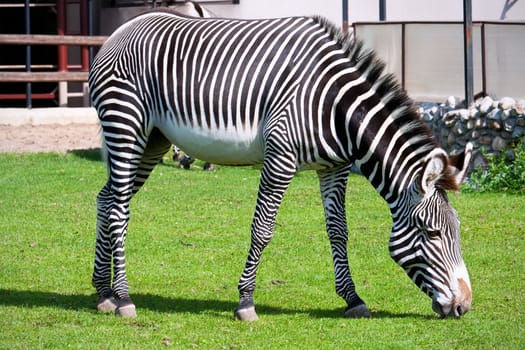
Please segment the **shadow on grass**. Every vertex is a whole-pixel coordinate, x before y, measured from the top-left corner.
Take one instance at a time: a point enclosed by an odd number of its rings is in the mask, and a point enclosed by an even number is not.
[[[99,148],[91,148],[93,149],[89,149],[71,150],[67,152],[79,158],[91,161],[102,161],[102,156],[101,149]]]
[[[24,291],[0,289],[0,306],[35,307],[53,307],[68,310],[93,312],[98,298],[95,294],[89,295],[81,294],[71,295],[39,291]],[[134,294],[132,297],[138,309],[139,315],[141,307],[155,312],[172,313],[215,314],[220,317],[226,311],[231,311],[231,316],[238,303],[229,301],[175,298],[171,298],[149,294]],[[343,309],[319,309],[297,310],[258,304],[256,308],[259,316],[270,315],[287,315],[306,314],[314,318],[341,319],[343,314]],[[409,313],[393,313],[386,311],[372,311],[372,318],[379,319],[413,318],[424,319],[434,319],[434,316]]]
[[[69,150],[67,153],[75,156],[81,159],[92,161],[102,161],[102,155],[101,148],[93,148],[89,149],[85,149]],[[187,171],[189,170],[179,168],[179,163],[170,160],[162,159],[156,166],[171,168],[182,171]],[[204,163],[204,161],[198,160],[191,166],[194,167],[190,170],[201,170]],[[262,164],[255,164],[257,165],[245,166],[229,166],[232,167],[246,167],[255,170],[262,170]],[[215,171],[216,173],[217,169],[217,165]],[[297,175],[300,176],[300,173]],[[221,167],[221,165],[218,166]]]

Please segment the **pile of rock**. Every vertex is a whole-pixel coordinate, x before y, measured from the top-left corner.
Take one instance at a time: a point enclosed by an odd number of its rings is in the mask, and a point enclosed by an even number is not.
[[[443,148],[453,155],[458,153],[465,149],[466,142],[472,142],[475,149],[474,166],[482,163],[481,148],[489,154],[504,154],[510,161],[515,158],[512,146],[520,142],[525,143],[525,100],[517,101],[509,96],[497,101],[488,96],[479,99],[468,108],[459,108],[458,98],[450,97],[444,104],[420,103],[420,112],[424,120],[432,129]]]

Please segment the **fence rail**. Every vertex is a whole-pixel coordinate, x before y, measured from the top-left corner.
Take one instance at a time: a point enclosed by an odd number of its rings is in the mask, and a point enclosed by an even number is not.
[[[88,79],[88,72],[0,72],[0,82],[6,83],[21,82],[58,82],[62,81],[71,82],[86,82]]]
[[[63,45],[86,46],[101,46],[106,40],[108,36],[88,36],[66,35],[43,35],[21,34],[0,34],[0,45]]]
[[[67,105],[68,97],[83,97],[85,106],[89,104],[87,96],[87,87],[89,60],[88,47],[100,46],[107,40],[106,36],[59,35],[13,34],[0,34],[0,45],[24,45],[29,47],[35,45],[44,45],[57,46],[58,52],[58,61],[56,65],[47,65],[58,71],[38,72],[30,71],[36,68],[36,65],[31,65],[30,61],[26,56],[26,65],[15,65],[0,66],[0,83],[26,83],[26,94],[14,93],[8,93],[0,94],[0,99],[25,99],[29,101],[34,98],[39,99],[57,99],[60,106]],[[58,88],[49,93],[39,94],[32,93],[31,83],[50,83],[58,83]],[[80,65],[68,65],[68,59],[67,46],[79,46],[82,52]],[[83,92],[79,93],[68,92],[68,82],[84,83]],[[78,68],[75,71],[69,71],[72,67]],[[25,69],[24,72],[14,70],[16,69]],[[28,108],[30,108],[30,102],[28,102]]]

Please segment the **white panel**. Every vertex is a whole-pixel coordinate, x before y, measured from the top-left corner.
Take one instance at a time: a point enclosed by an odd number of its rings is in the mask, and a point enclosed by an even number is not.
[[[444,96],[464,96],[463,50],[462,25],[416,24],[406,24],[405,87],[411,97],[417,100],[430,101],[442,101]]]
[[[387,11],[386,16],[388,21],[459,21],[463,19],[462,8],[462,0],[386,0]]]
[[[386,72],[394,74],[397,79],[401,82],[402,70],[402,60],[401,62],[402,52],[401,32],[402,26],[399,24],[386,24],[382,25],[356,25],[356,37],[363,41],[365,47],[369,49],[373,49],[376,53],[386,64]]]
[[[485,34],[486,44],[485,48],[486,56],[486,78],[487,92],[496,97],[507,97],[525,98],[525,25],[485,24]]]

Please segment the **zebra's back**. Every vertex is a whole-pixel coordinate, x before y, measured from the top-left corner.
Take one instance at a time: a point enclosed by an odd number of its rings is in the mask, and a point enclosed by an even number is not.
[[[314,64],[315,51],[321,51],[329,35],[311,18],[299,17],[259,20],[208,19],[189,18],[166,12],[152,12],[137,17],[118,29],[101,49],[91,70],[90,83],[98,88],[91,91],[96,108],[100,98],[108,93],[107,89],[118,89],[119,84],[128,93],[131,84],[136,91],[136,96],[129,101],[149,114],[149,128],[157,127],[171,141],[197,158],[224,164],[248,164],[261,162],[263,158],[264,130],[271,124],[283,118],[297,118],[298,107],[291,107],[297,96],[303,80],[308,78],[308,66]],[[308,125],[316,121],[311,120],[300,123]]]

